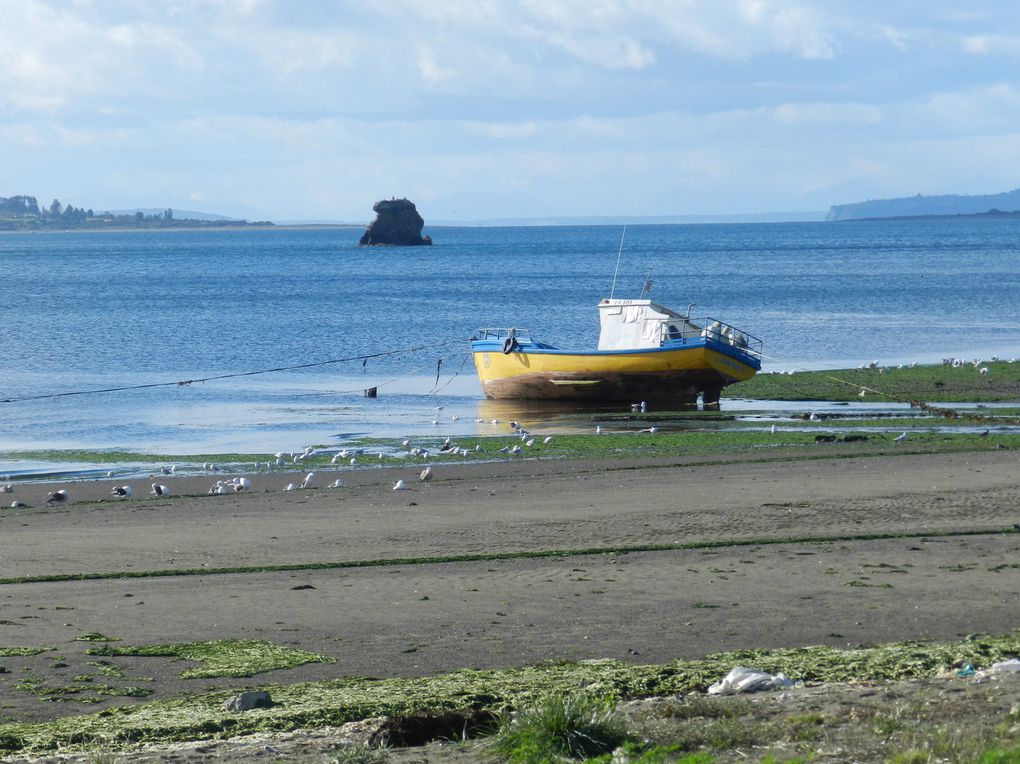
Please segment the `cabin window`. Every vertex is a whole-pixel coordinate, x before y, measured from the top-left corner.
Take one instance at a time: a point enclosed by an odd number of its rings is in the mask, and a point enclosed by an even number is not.
[[[682,334],[679,329],[675,324],[669,324],[667,327],[667,338],[671,340],[680,339],[682,338]]]

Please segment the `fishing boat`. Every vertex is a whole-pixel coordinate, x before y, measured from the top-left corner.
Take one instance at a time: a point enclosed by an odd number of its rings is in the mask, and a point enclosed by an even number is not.
[[[486,399],[550,400],[611,402],[659,401],[692,404],[700,397],[704,406],[717,406],[724,386],[751,378],[760,369],[762,341],[724,322],[711,318],[691,320],[689,305],[686,316],[646,299],[603,299],[599,302],[600,330],[597,350],[586,352],[564,351],[533,338],[528,330],[516,328],[485,328],[471,340],[473,359]]]

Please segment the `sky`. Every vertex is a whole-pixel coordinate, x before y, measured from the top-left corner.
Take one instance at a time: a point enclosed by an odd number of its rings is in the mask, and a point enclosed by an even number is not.
[[[205,211],[255,220],[368,222],[375,200],[409,197],[428,222],[527,217],[714,215],[827,209],[833,204],[916,194],[995,193],[1020,187],[1020,5],[982,0],[829,0],[330,0],[0,0],[0,196],[27,194],[97,210],[147,207]]]

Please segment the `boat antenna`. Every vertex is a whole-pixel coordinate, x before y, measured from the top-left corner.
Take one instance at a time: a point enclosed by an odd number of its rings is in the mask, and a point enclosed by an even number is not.
[[[620,262],[626,229],[626,224],[625,224],[622,231],[617,260],[611,290],[610,299],[612,299],[615,292],[615,288]]]
[[[653,266],[650,266],[647,272],[640,295],[639,294],[639,299],[643,298],[646,293],[649,293],[653,285],[653,283],[650,277],[652,272]]]

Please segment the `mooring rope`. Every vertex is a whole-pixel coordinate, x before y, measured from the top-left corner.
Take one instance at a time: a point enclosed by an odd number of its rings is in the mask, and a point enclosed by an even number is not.
[[[821,370],[811,370],[793,365],[794,370],[800,372],[817,373],[824,378],[842,384],[886,398],[891,401],[908,405],[912,408],[921,410],[933,415],[949,419],[966,418],[972,420],[1002,424],[1015,424],[1020,423],[1020,418],[1014,417],[991,416],[975,413],[963,413],[951,408],[935,406],[924,401],[903,397],[865,385],[838,377]],[[761,357],[778,362],[782,360],[762,353]],[[793,390],[793,385],[783,385],[786,389]]]
[[[9,403],[116,392],[177,386],[182,387],[200,383],[325,366],[356,361],[367,361],[371,359],[411,353],[465,342],[461,339],[450,339],[417,346],[368,354],[241,372],[236,372],[168,382],[159,382],[94,389],[82,390],[14,397],[0,399],[0,403]]]
[[[472,354],[466,352],[459,367],[443,385],[435,387],[426,394],[429,395],[433,395],[437,394],[451,384],[456,377],[460,374]]]

